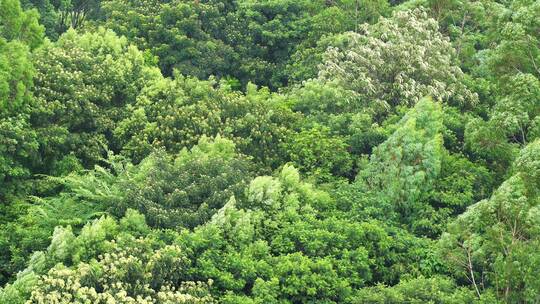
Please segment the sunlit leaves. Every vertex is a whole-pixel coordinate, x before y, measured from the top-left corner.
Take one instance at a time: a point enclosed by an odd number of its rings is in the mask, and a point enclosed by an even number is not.
[[[57,43],[48,43],[36,53],[36,85],[35,92],[36,104],[32,117],[33,126],[42,136],[43,146],[41,150],[43,159],[52,163],[71,151],[87,166],[91,166],[104,156],[106,150],[115,148],[111,136],[117,122],[127,114],[122,107],[134,102],[137,95],[147,81],[159,76],[159,71],[146,65],[143,54],[123,38],[119,37],[111,31],[100,29],[95,33],[79,34],[72,30],[63,35]]]

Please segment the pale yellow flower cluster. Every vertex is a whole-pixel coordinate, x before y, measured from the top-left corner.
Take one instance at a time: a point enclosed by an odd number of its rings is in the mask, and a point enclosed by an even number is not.
[[[176,268],[175,264],[183,265],[184,261],[181,248],[175,245],[171,245],[154,251],[146,252],[139,247],[117,247],[115,251],[102,254],[98,257],[98,261],[93,260],[89,263],[79,263],[76,268],[67,268],[60,264],[49,271],[47,275],[41,277],[27,304],[65,304],[69,303],[92,304],[167,304],[180,303],[198,304],[215,303],[207,291],[208,284],[191,282],[173,282],[173,278],[180,275],[181,266]],[[144,242],[144,239],[136,239],[134,243]],[[170,271],[157,271],[163,269],[166,268]]]

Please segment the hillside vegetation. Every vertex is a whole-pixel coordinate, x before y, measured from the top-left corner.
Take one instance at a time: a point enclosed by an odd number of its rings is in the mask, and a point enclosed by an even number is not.
[[[540,303],[540,0],[0,0],[0,304],[98,304],[210,304],[448,303],[453,304]]]

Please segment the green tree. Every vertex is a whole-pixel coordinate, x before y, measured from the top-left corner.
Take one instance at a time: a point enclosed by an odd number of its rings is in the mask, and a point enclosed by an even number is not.
[[[43,36],[43,28],[38,22],[39,16],[35,10],[27,11],[23,11],[18,0],[5,0],[0,3],[0,111],[1,118],[5,116],[5,113],[16,112],[23,104],[28,103],[30,96],[29,90],[32,86],[33,68],[28,52],[41,44]]]
[[[351,154],[359,156],[363,154],[368,155],[371,153],[372,149],[384,141],[392,130],[386,128],[386,124],[392,124],[395,118],[389,119],[381,123],[378,123],[371,110],[362,102],[357,98],[355,92],[346,89],[334,83],[326,83],[316,79],[305,81],[302,86],[294,87],[284,95],[287,105],[292,109],[303,114],[306,118],[301,122],[303,128],[308,129],[316,128],[320,125],[324,128],[328,128],[330,132],[341,138],[347,145],[347,149]]]
[[[428,99],[423,99],[402,118],[393,134],[384,142],[375,148],[365,169],[361,170],[357,178],[357,182],[365,186],[366,190],[372,197],[368,199],[368,206],[358,206],[366,212],[374,211],[387,220],[394,219],[411,226],[418,217],[418,213],[426,207],[422,205],[440,173],[443,151],[441,131],[443,126],[440,105]]]
[[[173,159],[162,153],[156,153],[148,157],[138,165],[135,171],[130,172],[127,180],[120,181],[124,197],[113,208],[113,214],[122,215],[127,208],[137,209],[144,213],[148,219],[148,223],[153,227],[176,228],[193,228],[208,221],[215,212],[220,209],[231,196],[242,197],[244,190],[252,176],[254,168],[251,162],[245,157],[237,154],[234,144],[230,141],[219,137],[211,140],[203,136],[197,145],[190,150],[184,149]]]
[[[254,161],[268,168],[276,168],[284,157],[280,145],[295,126],[299,116],[280,104],[280,100],[269,93],[267,89],[258,89],[253,85],[248,86],[246,94],[231,91],[225,83],[217,84],[214,80],[202,81],[194,78],[177,75],[175,79],[163,78],[152,83],[138,96],[136,104],[127,108],[129,113],[125,119],[121,121],[115,131],[115,138],[123,148],[123,153],[138,161],[147,155],[155,148],[163,148],[170,153],[177,153],[184,148],[191,148],[203,136],[212,136],[220,135],[233,140],[240,152],[253,157]]]
[[[135,102],[136,97],[146,84],[160,75],[158,70],[147,63],[143,54],[134,46],[129,44],[125,38],[119,37],[111,31],[102,28],[93,33],[79,34],[73,30],[68,31],[56,43],[48,43],[36,52],[36,80],[34,92],[36,104],[32,112],[31,123],[41,139],[40,151],[42,162],[47,165],[53,165],[69,153],[74,153],[86,167],[90,167],[104,157],[107,149],[115,151],[119,149],[112,141],[112,133],[119,121],[126,117],[127,113],[123,108],[128,104]],[[41,172],[48,173],[50,168],[44,167]]]
[[[332,180],[332,176],[339,176],[350,177],[352,169],[353,162],[349,153],[347,145],[342,138],[331,134],[329,128],[318,126],[313,127],[315,128],[305,130],[293,135],[285,144],[285,148],[291,160],[301,171],[314,177],[319,181],[324,182]]]
[[[531,74],[518,74],[506,78],[506,83],[500,86],[500,92],[489,114],[488,120],[477,118],[470,120],[465,129],[465,138],[468,149],[477,156],[485,159],[499,176],[503,176],[518,153],[519,148],[538,137],[540,133],[540,105],[538,101],[540,97],[540,81]]]
[[[440,241],[441,254],[446,260],[450,269],[473,288],[479,296],[492,289],[502,301],[509,303],[533,302],[538,300],[539,286],[536,279],[538,272],[534,265],[538,262],[539,237],[538,222],[539,169],[539,157],[540,141],[536,140],[523,148],[513,166],[513,175],[502,184],[489,199],[480,201],[469,208],[452,223]]]
[[[45,249],[56,226],[69,225],[75,228],[80,228],[88,221],[107,213],[122,218],[129,208],[143,212],[151,227],[177,229],[193,228],[208,221],[225,203],[232,196],[243,197],[245,188],[254,173],[254,166],[247,158],[236,153],[234,144],[230,141],[218,137],[214,141],[203,137],[191,151],[184,150],[174,157],[159,151],[147,157],[139,164],[135,166],[128,161],[119,157],[110,156],[106,168],[97,166],[92,171],[73,173],[63,177],[50,177],[46,181],[62,188],[61,193],[45,198],[34,198],[33,204],[21,212],[16,221],[12,220],[3,227],[5,233],[0,239],[3,250],[2,264],[7,276],[22,269],[34,251]]]
[[[402,230],[386,226],[381,222],[373,221],[357,222],[336,211],[335,202],[329,194],[317,189],[312,185],[301,181],[297,170],[290,166],[285,166],[276,177],[262,176],[256,178],[250,183],[245,200],[231,199],[208,223],[195,229],[193,233],[184,235],[181,240],[182,245],[191,249],[190,256],[194,263],[192,269],[195,281],[213,280],[217,292],[227,291],[219,300],[228,303],[239,301],[259,303],[305,302],[322,301],[329,303],[342,303],[357,289],[374,282],[395,283],[403,273],[421,273],[428,270],[421,265],[430,259],[429,242],[414,237]]]
[[[425,278],[422,277],[403,281],[396,285],[388,287],[381,285],[374,287],[362,289],[353,297],[351,303],[371,303],[375,304],[392,303],[424,303],[428,302],[455,303],[484,303],[476,299],[474,293],[465,288],[456,286],[455,282],[448,278],[444,277]],[[497,303],[491,298],[487,298],[485,303]]]
[[[540,35],[537,30],[539,24],[540,10],[540,6],[536,1],[524,0],[507,2],[502,5],[492,4],[492,10],[493,17],[489,19],[490,26],[488,31],[489,37],[489,41],[492,47],[485,51],[484,59],[483,63],[489,68],[493,76],[516,75],[514,74],[527,73],[540,77],[540,50],[539,43]]]
[[[31,91],[33,84],[34,69],[30,55],[31,50],[39,46],[43,37],[43,28],[39,25],[37,12],[33,10],[29,11],[23,11],[18,0],[6,0],[0,2],[0,226],[16,218],[18,214],[18,207],[14,207],[15,201],[20,202],[18,198],[24,196],[32,187],[25,181],[32,174],[32,170],[38,159],[37,154],[38,145],[36,132],[31,127],[29,121],[29,111],[33,101]],[[6,253],[3,249],[0,257],[0,284],[4,283],[10,271],[6,264]],[[2,249],[8,246],[7,239],[3,233],[0,239]]]
[[[39,15],[35,10],[24,10],[22,9],[19,1],[15,0],[5,0],[0,4],[2,9],[0,15],[0,36],[8,41],[19,41],[25,44],[32,49],[33,49],[41,44],[43,37],[43,27],[38,23]]]
[[[439,175],[433,183],[433,187],[427,197],[423,209],[419,214],[418,218],[413,225],[415,232],[434,238],[439,237],[441,233],[445,231],[447,224],[455,217],[464,212],[467,207],[482,199],[489,197],[493,189],[494,183],[493,174],[485,167],[480,164],[472,162],[462,155],[458,154],[451,154],[444,150],[441,161],[441,170]]]
[[[70,28],[77,29],[82,27],[87,20],[95,20],[101,18],[100,9],[101,0],[63,0],[59,1],[55,0],[21,0],[23,7],[30,8],[38,10],[41,17],[41,22],[44,26],[46,35],[53,40],[55,40]]]
[[[162,243],[156,235],[150,234],[142,215],[130,209],[119,222],[107,217],[102,217],[85,225],[77,236],[69,226],[56,228],[47,250],[36,252],[33,256],[28,267],[13,284],[7,285],[0,293],[1,303],[49,303],[53,302],[64,303],[105,303],[109,302],[124,303],[215,303],[208,292],[208,285],[204,283],[196,283],[185,280],[189,260],[181,248],[176,245]]]
[[[354,29],[355,25],[367,21],[374,21],[379,15],[387,12],[388,5],[385,0],[353,1],[298,1],[286,0],[261,2],[249,0],[237,1],[197,1],[177,0],[164,2],[155,0],[143,1],[107,0],[102,3],[107,26],[137,42],[139,47],[150,50],[159,58],[161,68],[165,75],[171,75],[174,69],[178,69],[183,75],[205,78],[213,74],[219,78],[227,76],[236,78],[244,85],[250,82],[276,89],[287,84],[290,76],[286,67],[289,63],[291,55],[308,48],[314,47],[320,38],[331,33],[337,33]],[[362,6],[353,13],[355,6]]]

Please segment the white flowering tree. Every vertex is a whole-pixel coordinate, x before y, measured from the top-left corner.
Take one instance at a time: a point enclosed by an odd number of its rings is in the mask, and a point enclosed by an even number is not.
[[[367,105],[372,105],[374,112],[384,112],[397,105],[413,105],[423,97],[429,95],[436,99],[458,105],[473,103],[477,98],[463,83],[464,74],[455,62],[455,52],[448,38],[440,33],[437,21],[427,17],[427,13],[421,10],[398,11],[390,18],[382,18],[374,25],[363,25],[357,33],[352,32],[348,34],[350,42],[343,48],[329,48],[326,54],[326,61],[321,66],[319,77],[326,82],[338,82],[343,88],[355,91],[359,99]]]
[[[118,221],[108,217],[103,217],[86,224],[77,236],[70,227],[56,227],[48,250],[35,252],[26,269],[19,274],[17,280],[0,291],[0,302],[12,304],[19,303],[35,304],[58,303],[89,303],[104,304],[115,303],[132,304],[215,303],[208,291],[210,281],[206,283],[189,281],[187,272],[190,262],[184,250],[175,244],[163,244],[155,235],[150,233],[143,216],[135,211],[129,210],[124,218]]]

